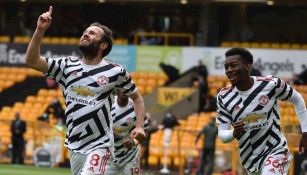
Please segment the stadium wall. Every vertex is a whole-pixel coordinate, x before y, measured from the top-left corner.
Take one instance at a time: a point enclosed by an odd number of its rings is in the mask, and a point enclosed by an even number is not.
[[[129,72],[139,71],[140,72],[162,72],[158,65],[162,62],[173,65],[183,72],[198,64],[198,60],[202,60],[206,64],[211,75],[224,75],[224,53],[228,48],[204,47],[176,47],[154,46],[136,46],[132,45],[122,46],[115,45],[108,58],[113,61],[126,67]],[[250,49],[250,50],[254,56],[254,66],[258,68],[265,75],[273,75],[285,78],[290,78],[294,74],[301,72],[303,64],[307,65],[307,50],[267,49]],[[28,44],[0,43],[0,66],[24,66],[24,55]],[[79,57],[82,56],[77,46],[67,45],[43,45],[41,52],[44,56],[55,58],[63,57],[71,55]]]

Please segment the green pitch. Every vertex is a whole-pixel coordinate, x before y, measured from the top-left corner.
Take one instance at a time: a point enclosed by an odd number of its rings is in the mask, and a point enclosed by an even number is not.
[[[0,164],[0,175],[71,175],[70,169],[68,168],[39,168],[34,166],[28,165],[16,165]]]

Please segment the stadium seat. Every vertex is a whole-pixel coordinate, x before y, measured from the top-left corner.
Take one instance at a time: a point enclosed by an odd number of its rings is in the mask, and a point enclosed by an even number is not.
[[[271,46],[272,49],[279,49],[280,48],[280,44],[278,43],[272,43]]]
[[[282,43],[280,46],[281,49],[290,49],[290,47],[291,49],[290,44],[286,43]]]
[[[5,43],[11,42],[10,41],[10,37],[5,35],[1,35],[0,38],[0,42]]]
[[[45,37],[47,36],[43,37],[42,42],[44,44],[50,44],[51,42],[51,38],[49,37]]]
[[[245,48],[249,48],[250,47],[250,43],[248,42],[242,42],[241,45],[241,47]]]
[[[290,48],[293,49],[301,49],[301,45],[297,43],[293,43],[295,44],[291,44]]]
[[[270,43],[264,42],[265,43],[260,43],[260,48],[270,48]]]
[[[307,44],[303,44],[301,48],[303,49],[307,49]]]
[[[222,42],[220,46],[223,47],[231,47],[231,43],[229,42],[225,42],[227,41],[223,42]]]
[[[148,161],[149,165],[154,166],[158,166],[159,164],[159,158],[156,156],[154,156],[150,155],[148,159]]]
[[[250,47],[253,48],[260,48],[260,43],[254,42],[250,44]]]

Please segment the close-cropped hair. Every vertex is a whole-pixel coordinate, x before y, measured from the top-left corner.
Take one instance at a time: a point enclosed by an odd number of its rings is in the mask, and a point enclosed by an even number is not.
[[[253,56],[247,49],[241,48],[235,47],[237,48],[232,48],[228,50],[225,54],[226,57],[237,55],[241,56],[241,58],[245,61],[250,64],[253,64]]]

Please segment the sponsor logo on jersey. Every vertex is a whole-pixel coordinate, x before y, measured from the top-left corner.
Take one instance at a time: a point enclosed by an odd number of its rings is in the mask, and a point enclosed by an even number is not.
[[[107,77],[103,75],[101,76],[99,76],[97,80],[97,83],[101,86],[106,85],[109,81],[108,77]]]
[[[78,95],[86,97],[89,96],[95,96],[95,92],[90,91],[88,87],[84,87],[80,86],[81,87],[71,87],[71,91],[76,92]]]
[[[262,95],[259,99],[259,103],[261,106],[265,106],[269,101],[269,97],[264,95]]]
[[[259,121],[259,120],[265,118],[263,116],[257,115],[250,115],[248,116],[242,120],[246,123],[255,123]]]

